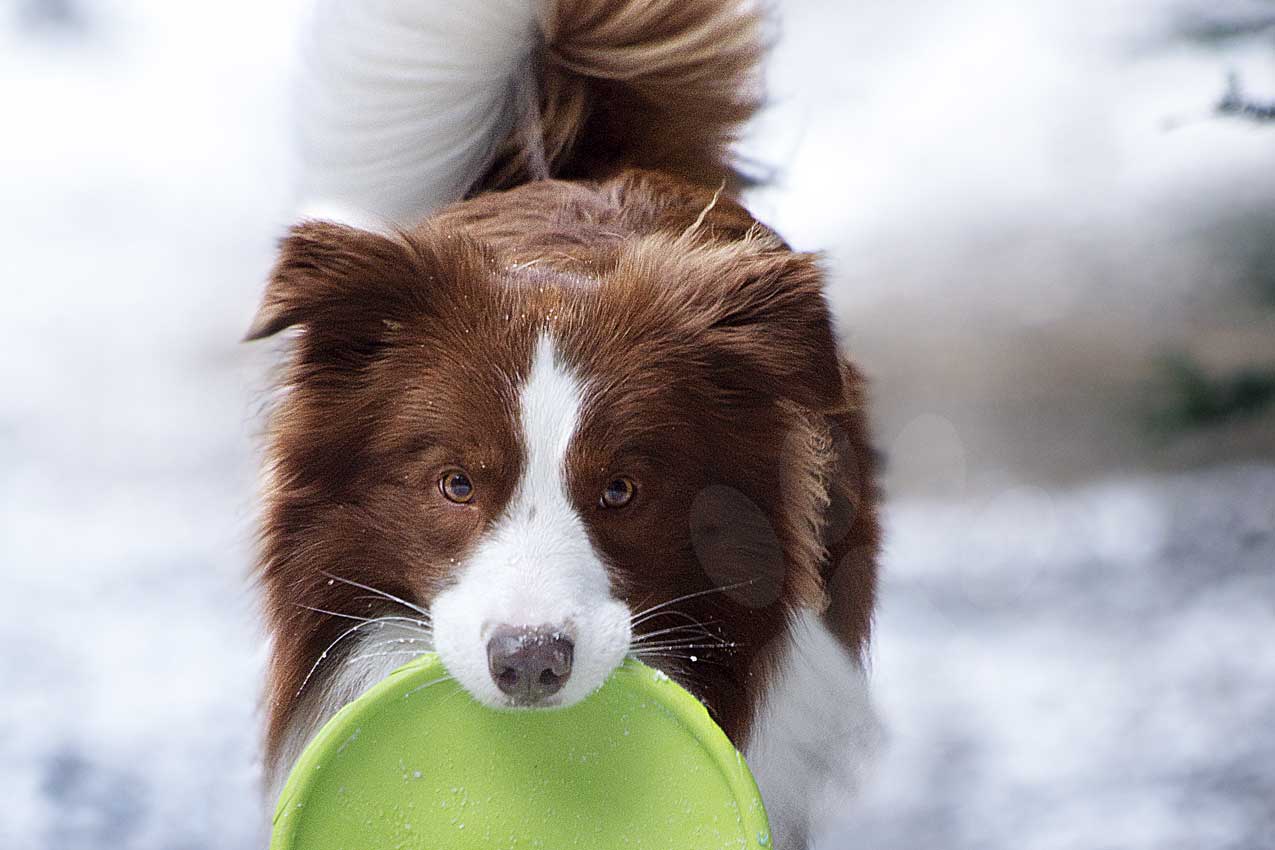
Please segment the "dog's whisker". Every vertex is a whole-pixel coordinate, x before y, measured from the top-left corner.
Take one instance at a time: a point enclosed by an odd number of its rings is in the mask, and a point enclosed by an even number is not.
[[[391,615],[371,618],[360,617],[299,604],[298,607],[324,614],[359,621],[360,627],[367,628],[377,627],[386,629],[395,628],[407,634],[421,636],[432,640],[433,630],[429,623],[412,618]]]
[[[638,607],[642,608],[648,604],[650,600],[655,594],[653,593],[647,593],[642,597],[642,601],[640,602]],[[638,615],[634,615],[629,619],[631,620]]]
[[[696,647],[654,647],[650,648],[639,648],[631,650],[629,654],[634,657],[675,657],[687,660],[693,659],[702,661],[705,656],[698,653]]]
[[[631,625],[635,626],[647,620],[652,613],[671,606],[678,603],[713,594],[728,592],[748,586],[759,581],[760,576],[738,583],[716,587],[680,596],[646,609],[631,617]]]
[[[330,652],[340,643],[348,637],[369,626],[374,625],[375,621],[359,622],[344,631],[325,648],[319,655],[308,671],[293,697],[300,696],[318,668],[327,658]]]
[[[702,641],[711,642],[717,645],[723,645],[729,642],[722,634],[697,626],[684,625],[636,636],[630,643],[634,646],[669,645],[698,642]]]
[[[415,638],[392,638],[369,643],[360,647],[360,651],[375,651],[386,650],[392,647],[398,646],[403,648],[397,651],[424,653],[433,651],[433,639]],[[408,649],[407,644],[415,644]]]
[[[392,615],[377,617],[366,617],[339,612],[298,603],[297,606],[306,610],[329,615],[341,618],[370,623],[375,622],[400,621],[409,623],[423,627],[429,627],[430,621],[426,619],[414,618]]]
[[[430,615],[428,611],[417,605],[380,589],[339,576],[321,570],[322,575],[334,581],[338,581],[344,584],[373,593],[382,598],[396,602],[428,618]]]
[[[361,621],[345,630],[326,647],[311,666],[294,696],[299,696],[304,690],[321,664],[327,659],[334,648],[343,641],[363,629],[373,627],[385,627],[393,624],[386,621],[395,618],[374,618]]]
[[[645,647],[700,644],[704,643],[717,646],[721,646],[727,643],[726,639],[716,635],[706,634],[675,634],[644,640],[634,640],[629,645],[633,647]]]
[[[685,633],[709,639],[717,639],[719,636],[710,631],[707,627],[696,626],[682,625],[641,634],[632,642],[636,645],[667,634]]]
[[[419,657],[424,651],[422,650],[409,649],[370,653],[364,653],[353,656],[346,661],[347,665],[370,659],[391,657],[409,655],[413,657]]]
[[[646,650],[665,650],[676,649],[680,650],[707,649],[730,649],[740,647],[744,644],[731,642],[709,643],[695,643],[669,642],[667,643],[657,643],[645,645],[636,645],[635,649],[639,651]]]
[[[382,601],[386,600],[386,597],[378,595],[370,595],[363,594],[353,597],[356,600],[365,600]],[[421,615],[422,619],[432,620],[432,614],[427,612]],[[416,613],[420,614],[422,609],[410,606],[408,608]]]
[[[681,618],[691,624],[701,626],[707,626],[716,624],[720,622],[713,620],[701,622],[688,613],[675,609],[670,608],[657,612],[650,616],[644,618],[641,622],[646,623],[659,618],[667,616],[676,616]]]
[[[363,649],[373,650],[382,649],[382,647],[407,644],[424,644],[427,646],[433,646],[433,637],[429,635],[421,637],[383,637],[379,640],[369,641]]]
[[[703,656],[694,656],[672,653],[643,653],[631,656],[637,660],[644,663],[650,660],[666,663],[676,663],[680,665],[703,664],[709,664],[719,666],[728,666],[724,660]]]

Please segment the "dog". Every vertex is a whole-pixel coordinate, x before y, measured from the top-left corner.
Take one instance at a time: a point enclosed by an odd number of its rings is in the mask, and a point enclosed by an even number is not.
[[[701,700],[756,774],[780,849],[803,848],[842,811],[877,740],[863,671],[873,615],[880,536],[876,479],[862,376],[839,352],[818,257],[795,251],[740,204],[745,183],[730,153],[740,126],[758,109],[763,22],[757,10],[726,0],[334,0],[318,4],[309,23],[298,118],[310,195],[336,220],[305,219],[285,237],[248,340],[292,330],[269,426],[258,573],[271,642],[265,763],[275,791],[305,743],[334,712],[419,652],[436,651],[453,679],[478,703],[510,710],[550,710],[586,699],[629,656],[660,668]]]

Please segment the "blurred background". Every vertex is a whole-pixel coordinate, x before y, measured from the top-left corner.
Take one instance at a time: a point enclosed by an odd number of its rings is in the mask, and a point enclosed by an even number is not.
[[[833,303],[848,347],[872,379],[878,441],[887,458],[888,547],[872,674],[887,741],[871,782],[820,847],[1069,850],[1275,847],[1275,5],[1271,0],[790,0],[778,3],[771,107],[753,127],[745,151],[773,177],[751,202],[798,247],[828,251]],[[237,344],[257,303],[274,242],[294,214],[288,78],[301,0],[191,4],[144,0],[5,0],[0,9],[0,431],[0,849],[243,850],[265,846],[256,757],[263,644],[249,583],[258,447],[271,350]]]

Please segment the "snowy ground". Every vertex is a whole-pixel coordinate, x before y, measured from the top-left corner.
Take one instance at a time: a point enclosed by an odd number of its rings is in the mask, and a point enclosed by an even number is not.
[[[1101,481],[1069,492],[1017,487],[989,500],[902,503],[891,510],[891,545],[875,660],[876,693],[893,741],[872,789],[829,848],[1104,848],[1263,850],[1275,844],[1275,656],[1267,646],[1275,631],[1275,465],[1220,468],[1186,475]]]
[[[873,678],[891,740],[874,784],[824,848],[1271,848],[1275,839],[1275,653],[1275,464],[1266,420],[1183,456],[1138,445],[1122,402],[1139,389],[1150,354],[1166,343],[1187,345],[1230,365],[1269,353],[1270,320],[1235,306],[1244,252],[1211,238],[1220,222],[1270,215],[1275,194],[1275,131],[1203,121],[1166,133],[1161,123],[1204,114],[1231,66],[1275,97],[1271,45],[1239,44],[1222,51],[1158,46],[1176,2],[1089,3],[988,1],[943,6],[915,1],[836,12],[818,2],[791,3],[774,75],[780,103],[760,129],[756,148],[785,165],[776,190],[757,200],[801,246],[832,246],[837,274],[833,296],[852,346],[877,378],[880,431],[891,460],[890,540]],[[81,3],[80,25],[38,20],[22,2],[0,12],[0,95],[7,127],[0,144],[0,566],[6,591],[0,595],[0,849],[245,850],[263,845],[256,781],[256,693],[264,654],[245,574],[251,548],[255,435],[269,355],[236,344],[256,302],[273,239],[291,214],[284,73],[295,2],[185,5],[146,0]],[[846,63],[834,75],[802,58],[835,48]],[[1218,15],[1270,8],[1257,1],[1200,5]]]

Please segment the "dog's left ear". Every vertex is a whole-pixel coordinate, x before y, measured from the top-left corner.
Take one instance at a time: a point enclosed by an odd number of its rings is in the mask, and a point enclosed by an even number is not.
[[[846,403],[837,343],[828,306],[823,293],[823,274],[814,255],[781,251],[770,251],[738,260],[699,295],[708,297],[707,313],[711,323],[704,333],[717,371],[727,384],[745,386],[773,397],[788,399],[816,412],[828,413],[841,410]]]

